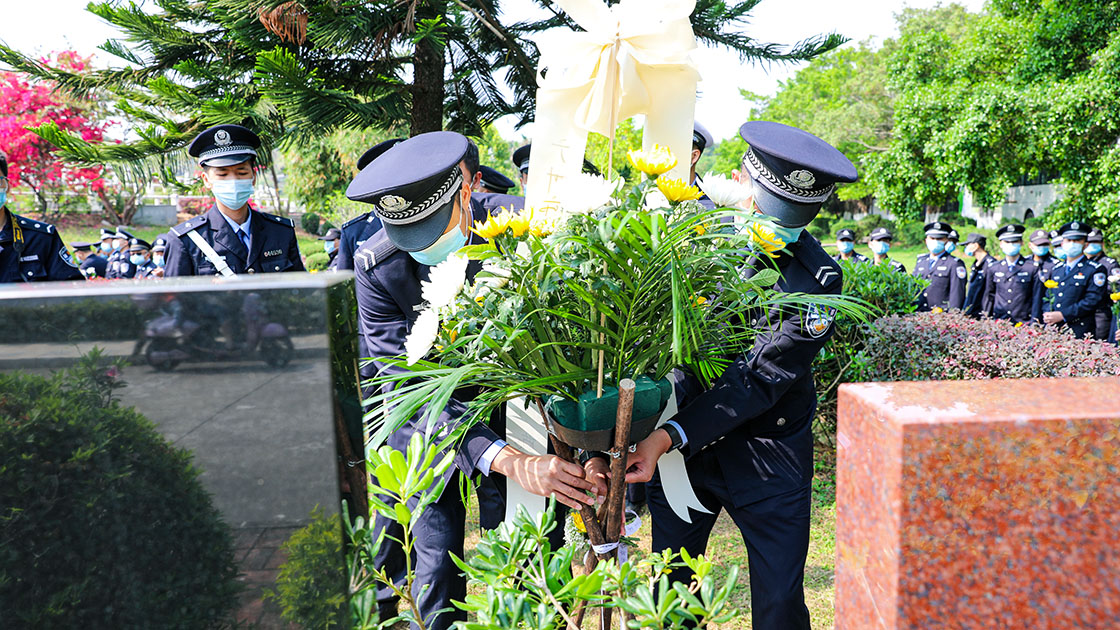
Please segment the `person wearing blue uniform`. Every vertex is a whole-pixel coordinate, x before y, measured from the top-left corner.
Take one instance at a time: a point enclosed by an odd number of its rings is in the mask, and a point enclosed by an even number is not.
[[[365,212],[345,222],[340,228],[341,232],[338,253],[335,262],[335,270],[354,270],[353,256],[356,249],[373,235],[381,229],[382,225],[380,220],[374,212]],[[360,173],[372,161],[397,143],[402,142],[404,138],[393,138],[379,143],[367,150],[359,158],[357,164]]]
[[[105,278],[107,269],[107,260],[92,249],[95,245],[87,242],[71,242],[70,245],[73,251],[73,258],[83,276],[88,279]]]
[[[112,243],[115,233],[115,231],[104,228],[100,228],[100,241],[98,251],[98,255],[107,260],[109,255],[113,252]]]
[[[836,234],[836,244],[837,254],[832,257],[838,262],[869,262],[868,258],[862,254],[854,251],[856,236],[853,230],[847,229],[841,229]]]
[[[253,193],[256,177],[257,150],[262,145],[259,137],[252,131],[239,125],[228,124],[211,127],[198,134],[188,148],[188,154],[197,159],[205,184],[215,195],[215,204],[204,214],[173,227],[167,247],[164,273],[166,277],[205,275],[229,276],[246,273],[269,273],[305,270],[300,255],[293,222],[289,219],[251,209],[248,203]]]
[[[324,251],[329,255],[329,261],[327,266],[327,270],[332,271],[337,269],[337,257],[339,244],[341,235],[341,231],[337,228],[332,227],[322,236],[317,239],[323,241],[323,245]]]
[[[135,271],[133,277],[137,279],[150,278],[157,268],[151,259],[151,245],[145,240],[138,238],[134,238],[130,241],[129,252],[129,260]]]
[[[10,189],[8,161],[5,154],[0,153],[0,283],[31,282],[54,280],[81,280],[83,276],[53,225],[14,214],[6,206],[7,196]]]
[[[918,295],[918,312],[931,311],[937,307],[943,310],[961,309],[964,302],[967,273],[963,261],[950,255],[946,250],[949,233],[953,229],[948,223],[936,221],[925,225],[925,242],[929,253],[918,256],[913,275],[926,279],[931,284]]]
[[[1047,291],[1042,321],[1047,325],[1068,327],[1077,338],[1092,337],[1096,329],[1095,313],[1097,306],[1107,292],[1107,274],[1104,268],[1090,260],[1084,253],[1084,249],[1090,226],[1082,222],[1065,223],[1058,229],[1062,242],[1061,246],[1066,258],[1062,263],[1054,266],[1051,272],[1051,278],[1057,285]]]
[[[128,261],[128,249],[129,243],[134,236],[125,226],[118,226],[112,238],[111,252],[107,259],[107,278],[114,279],[129,278],[134,271]]]
[[[1051,252],[1052,244],[1050,233],[1042,229],[1036,229],[1030,236],[1030,248],[1032,255],[1032,260],[1039,269],[1043,280],[1049,279],[1051,270],[1058,260]]]
[[[804,569],[808,550],[813,449],[812,423],[817,401],[810,363],[833,334],[834,311],[814,307],[794,310],[778,308],[759,316],[760,331],[750,352],[736,357],[713,387],[706,390],[690,374],[676,380],[680,411],[636,447],[628,460],[627,482],[647,481],[652,528],[652,551],[683,548],[693,555],[704,553],[720,510],[726,510],[740,530],[748,551],[753,629],[760,630],[809,630],[810,620],[804,597]],[[742,163],[754,189],[748,206],[776,220],[776,235],[788,244],[774,261],[783,276],[774,287],[782,291],[821,295],[839,295],[842,287],[842,269],[805,229],[840,182],[855,182],[857,170],[841,152],[805,131],[777,123],[752,121],[741,126],[740,134],[750,145]],[[691,523],[684,521],[670,508],[656,466],[657,460],[672,448],[681,451],[696,496],[712,514],[691,512]],[[693,578],[689,570],[674,570],[669,579],[688,584]],[[606,471],[605,463],[598,457],[592,475]],[[743,273],[750,273],[759,263],[750,257]]]
[[[165,268],[166,259],[165,259],[167,244],[169,240],[169,234],[161,234],[152,242],[152,246],[150,251],[152,264],[155,267],[149,272],[148,277],[155,278],[163,277]]]
[[[868,245],[874,257],[869,261],[874,265],[888,264],[892,270],[901,273],[906,273],[906,268],[902,263],[889,257],[889,252],[893,239],[893,235],[890,230],[885,227],[880,226],[873,229],[868,238]]]
[[[690,159],[689,183],[702,188],[702,180],[696,172],[697,165],[705,150],[710,147],[714,146],[714,138],[704,125],[694,120],[694,126]],[[715,209],[715,204],[705,192],[697,201],[706,209]]]
[[[1110,283],[1120,282],[1120,263],[1115,259],[1106,255],[1103,250],[1103,232],[1097,228],[1093,228],[1088,235],[1085,250],[1086,257],[1103,268]],[[1101,302],[1097,307],[1095,314],[1095,327],[1094,338],[1100,340],[1108,340],[1110,331],[1113,324],[1112,301],[1107,290]]]
[[[524,197],[508,194],[509,190],[516,186],[515,182],[498,171],[486,165],[480,165],[479,170],[479,180],[476,186],[476,192],[472,196],[472,202],[476,201],[491,214],[496,214],[505,208],[519,213],[524,207]]]
[[[975,318],[979,316],[983,307],[983,299],[986,283],[986,271],[996,260],[986,251],[987,237],[977,233],[970,233],[966,239],[964,251],[967,256],[975,259],[971,267],[965,298],[962,310],[968,315]]]
[[[430,269],[467,244],[480,244],[486,242],[469,229],[475,221],[486,221],[486,210],[470,203],[471,187],[461,162],[468,151],[468,139],[454,132],[430,132],[413,137],[385,151],[357,175],[346,190],[349,199],[371,205],[385,227],[355,250],[359,335],[373,360],[360,366],[362,378],[403,369],[383,359],[405,355],[404,343],[420,312],[422,280],[428,279]],[[593,489],[580,466],[549,455],[526,455],[508,445],[485,422],[470,426],[456,451],[455,465],[447,471],[447,487],[440,497],[422,511],[414,527],[417,602],[430,630],[443,630],[466,617],[451,604],[466,597],[465,580],[451,557],[463,555],[466,509],[456,488],[461,474],[470,477],[496,472],[513,479],[531,492],[544,496],[555,495],[562,504],[572,507],[594,501],[584,491]],[[389,436],[388,445],[403,451],[414,433],[427,429],[419,414]],[[458,426],[466,405],[454,398],[440,414],[434,432]],[[390,564],[401,554],[398,546],[387,540],[378,551],[376,562],[397,578],[402,567]],[[383,617],[395,615],[395,601],[390,588],[378,591],[378,605]],[[380,532],[393,525],[378,516],[375,526]],[[468,277],[477,273],[481,265],[473,261],[468,267]]]
[[[982,311],[984,315],[996,319],[1005,319],[1017,323],[1041,323],[1042,300],[1045,290],[1038,265],[1033,261],[1021,255],[1022,239],[1026,229],[1023,225],[1011,224],[998,229],[996,235],[1004,257],[986,267]]]
[[[951,230],[949,233],[945,249],[945,252],[953,256],[959,245],[959,235],[956,230]]]

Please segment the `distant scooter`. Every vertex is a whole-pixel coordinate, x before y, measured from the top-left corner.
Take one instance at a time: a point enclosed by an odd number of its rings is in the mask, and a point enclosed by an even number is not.
[[[184,361],[200,362],[242,360],[255,357],[274,367],[284,367],[289,363],[294,352],[294,346],[287,329],[283,324],[267,321],[267,314],[260,296],[254,293],[246,296],[242,311],[245,335],[242,342],[234,344],[220,342],[214,333],[213,327],[205,327],[196,322],[183,319],[179,308],[172,307],[171,312],[150,321],[145,327],[144,336],[137,349],[143,348],[145,359],[150,366],[161,371],[170,371]],[[233,331],[223,331],[223,335],[229,336]]]

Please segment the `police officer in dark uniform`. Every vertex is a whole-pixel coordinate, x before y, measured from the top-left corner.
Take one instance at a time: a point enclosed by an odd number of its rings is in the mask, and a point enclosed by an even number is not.
[[[948,238],[948,242],[946,243],[945,252],[955,257],[954,253],[957,249],[959,244],[959,235],[955,229],[949,232]]]
[[[486,221],[486,211],[470,203],[471,189],[460,163],[468,151],[468,139],[453,132],[432,132],[413,137],[386,151],[358,174],[346,191],[349,199],[371,204],[385,226],[355,252],[359,334],[374,361],[361,367],[363,377],[402,369],[380,359],[405,355],[404,341],[419,314],[422,280],[427,279],[431,268],[465,245],[486,242],[469,229],[473,222]],[[497,472],[510,477],[537,494],[555,494],[560,502],[570,506],[593,502],[584,492],[594,487],[583,478],[583,468],[549,455],[526,455],[505,444],[486,424],[473,425],[459,445],[447,491],[425,508],[415,526],[417,602],[424,618],[442,609],[452,609],[428,622],[427,628],[442,630],[466,616],[452,608],[452,601],[466,597],[465,581],[450,554],[462,557],[466,510],[455,487],[455,475]],[[388,444],[403,451],[414,432],[426,430],[426,423],[417,416],[390,436]],[[437,431],[457,424],[466,407],[454,398],[438,419]],[[399,567],[386,566],[400,549],[388,541],[378,551],[377,562],[392,574],[399,575]],[[379,607],[383,615],[393,615],[395,602],[390,588],[378,592]],[[467,275],[474,276],[481,264],[471,262]],[[380,530],[392,525],[379,518],[376,525]]]
[[[86,242],[73,242],[69,244],[73,250],[73,256],[74,260],[79,266],[80,273],[88,279],[101,278],[105,278],[107,266],[107,260],[103,257],[99,256],[93,249],[93,244]]]
[[[851,229],[841,229],[836,234],[836,248],[838,253],[832,257],[838,262],[846,261],[851,262],[869,262],[869,259],[864,255],[854,251],[856,235]]]
[[[149,277],[163,277],[165,268],[166,258],[166,249],[169,238],[169,234],[160,234],[153,242],[151,252],[152,262],[155,268],[149,273]]]
[[[101,257],[107,260],[109,255],[113,252],[112,243],[116,231],[104,228],[100,228],[100,242],[97,254]]]
[[[354,270],[353,256],[356,248],[381,229],[382,224],[375,212],[366,212],[345,222],[341,227],[341,234],[338,253],[335,263],[335,268],[342,270]],[[369,149],[359,158],[357,165],[359,172],[377,157],[398,143],[403,141],[403,138],[394,138],[379,143]]]
[[[134,273],[132,277],[139,279],[152,277],[152,273],[157,269],[156,265],[151,261],[150,244],[145,240],[138,238],[133,238],[130,242],[129,253],[130,251],[130,263],[134,269]]]
[[[972,317],[978,317],[983,307],[983,299],[986,282],[986,272],[988,267],[996,261],[986,250],[987,237],[977,233],[970,233],[966,239],[964,251],[966,255],[975,259],[971,267],[963,309],[966,314]]]
[[[491,167],[482,164],[479,169],[479,181],[475,188],[477,192],[472,195],[472,203],[477,202],[491,214],[497,213],[504,209],[519,212],[524,208],[524,197],[508,194],[508,191],[516,185],[514,181]]]
[[[487,165],[481,165],[479,170],[480,174],[479,182],[475,187],[475,193],[490,193],[504,195],[509,193],[509,190],[516,186],[516,182],[497,170]]]
[[[1049,279],[1051,269],[1058,261],[1051,253],[1051,240],[1050,233],[1042,229],[1038,229],[1030,234],[1030,249],[1032,253],[1032,260],[1040,270],[1044,280]]]
[[[749,556],[752,627],[758,630],[808,630],[811,621],[804,600],[803,577],[809,538],[813,443],[811,424],[817,402],[810,363],[832,334],[833,312],[812,307],[803,311],[776,309],[758,318],[764,329],[757,337],[752,352],[737,357],[711,389],[706,390],[691,376],[678,380],[680,412],[636,446],[628,461],[627,482],[650,480],[648,502],[652,520],[652,551],[684,548],[694,555],[704,552],[720,510],[725,508],[741,531]],[[776,286],[780,291],[837,296],[842,290],[842,269],[804,228],[817,214],[838,183],[856,181],[856,169],[844,155],[820,139],[801,130],[772,122],[747,122],[739,132],[749,145],[742,167],[752,180],[754,195],[750,205],[777,221],[776,235],[789,245],[774,261],[783,276]],[[655,467],[659,457],[673,448],[681,451],[695,495],[713,514],[691,512],[692,523],[683,521],[670,507]],[[687,584],[693,579],[690,570],[676,570],[670,578]]]
[[[1045,289],[1036,262],[1021,255],[1022,238],[1026,230],[1023,225],[1011,224],[998,229],[996,235],[1004,257],[986,267],[982,311],[984,315],[996,319],[1006,319],[1016,323],[1041,322],[1042,300]]]
[[[707,148],[714,146],[714,138],[704,125],[695,120],[692,141],[692,149],[690,159],[689,183],[702,188],[702,179],[698,176],[696,169],[698,162]],[[706,209],[715,209],[715,204],[705,191],[697,201]]]
[[[945,310],[962,308],[964,302],[967,271],[962,261],[950,255],[946,250],[949,233],[953,229],[948,223],[937,221],[925,225],[926,244],[929,254],[921,254],[917,259],[914,275],[928,280],[931,284],[919,295],[917,311],[930,311],[937,307]]]
[[[112,279],[118,279],[131,277],[132,269],[128,262],[128,252],[129,242],[134,238],[133,234],[126,229],[126,226],[118,226],[112,240],[112,251],[107,260],[107,278]]]
[[[0,152],[0,283],[27,282],[54,280],[79,280],[84,278],[53,225],[14,214],[5,206],[10,185],[8,175],[9,171],[6,155]]]
[[[237,125],[219,125],[202,131],[188,147],[188,154],[197,159],[202,168],[204,180],[215,196],[215,204],[207,213],[173,227],[166,254],[165,276],[220,275],[230,276],[242,273],[304,271],[292,220],[254,210],[248,204],[256,179],[256,150],[262,145],[258,136],[247,128]]]
[[[890,258],[888,253],[890,249],[893,238],[893,234],[885,227],[880,226],[873,229],[869,236],[869,240],[868,244],[873,256],[870,262],[874,265],[887,264],[895,271],[901,273],[906,273],[906,267],[900,262]]]
[[[1109,282],[1115,282],[1120,280],[1120,263],[1105,254],[1103,250],[1103,232],[1097,228],[1093,228],[1088,235],[1085,250],[1086,257],[1103,268],[1107,275]],[[1107,340],[1112,326],[1112,307],[1113,303],[1106,289],[1105,295],[1095,312],[1095,327],[1094,338],[1100,340]]]
[[[337,269],[337,261],[338,249],[341,235],[341,231],[337,228],[332,227],[322,236],[318,240],[324,241],[324,251],[328,254],[329,258],[327,269],[332,271]]]
[[[1107,292],[1107,274],[1104,268],[1090,260],[1083,254],[1090,226],[1076,221],[1062,225],[1058,231],[1062,239],[1062,249],[1066,257],[1065,261],[1051,269],[1051,279],[1058,285],[1049,289],[1046,295],[1048,310],[1043,313],[1042,320],[1047,325],[1066,326],[1079,338],[1091,337],[1095,332],[1095,310]]]

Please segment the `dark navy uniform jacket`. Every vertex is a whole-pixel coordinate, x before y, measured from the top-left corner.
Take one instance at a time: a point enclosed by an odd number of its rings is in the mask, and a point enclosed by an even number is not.
[[[1052,268],[1061,261],[1048,253],[1047,255],[1036,259],[1032,256],[1032,260],[1038,267],[1040,271],[1046,277],[1043,279],[1049,279]]]
[[[1112,301],[1109,294],[1110,292],[1106,289],[1101,301],[1098,305],[1095,313],[1096,329],[1094,335],[1095,339],[1104,340],[1108,339],[1112,323]],[[1113,258],[1100,254],[1090,260],[1101,266],[1107,275],[1110,282],[1120,279],[1120,264]]]
[[[737,357],[711,389],[704,391],[697,380],[687,377],[677,386],[683,390],[680,412],[673,418],[681,427],[688,442],[681,450],[687,461],[701,452],[715,452],[737,508],[767,497],[805,487],[812,479],[813,440],[811,426],[817,398],[810,364],[834,332],[832,312],[814,307],[806,310],[774,309],[755,320],[762,329],[750,353]],[[842,290],[842,270],[807,231],[776,260],[783,277],[775,287],[785,292],[838,295]]]
[[[234,273],[266,273],[305,270],[299,252],[293,222],[288,219],[250,209],[250,247],[248,251],[215,205],[205,214],[198,216],[171,229],[166,252],[165,277],[218,274],[213,263],[206,258],[188,235],[190,231],[197,231],[225,261]]]
[[[136,277],[137,268],[135,264],[134,266],[129,259],[129,253],[127,250],[123,250],[118,258],[114,279],[128,279]]]
[[[122,260],[122,250],[119,250],[110,252],[107,258],[107,265],[106,278],[111,279],[116,279],[120,277],[120,264]]]
[[[368,212],[348,221],[342,225],[338,253],[335,259],[335,269],[354,270],[354,254],[358,247],[381,229],[382,223],[379,217],[374,212]]]
[[[1051,271],[1051,279],[1058,283],[1057,287],[1047,290],[1043,311],[1060,311],[1064,317],[1064,324],[1068,326],[1079,339],[1093,334],[1095,329],[1095,309],[1107,291],[1107,275],[1105,269],[1082,255],[1072,265],[1068,262],[1055,265]]]
[[[0,207],[0,212],[7,212],[9,220],[0,234],[0,283],[27,282],[54,280],[81,280],[83,276],[53,225],[23,217],[10,212],[6,207]]]
[[[158,268],[150,259],[138,266],[131,265],[135,270],[133,277],[139,279],[151,277],[151,273]]]
[[[82,262],[79,268],[83,275],[88,278],[106,278],[108,262],[106,258],[96,254],[91,254]]]
[[[418,263],[408,253],[398,250],[388,238],[382,230],[355,251],[355,268],[359,334],[364,357],[372,357],[374,361],[364,363],[360,369],[363,380],[380,372],[389,373],[403,371],[400,367],[383,362],[376,359],[406,356],[404,344],[410,330],[420,313],[419,306],[422,302],[420,282],[429,278],[430,267]],[[475,465],[488,447],[500,437],[484,423],[477,423],[468,431],[456,454],[455,466],[470,476],[475,473]],[[418,415],[391,435],[387,444],[404,452],[413,433],[427,429],[422,414]],[[463,403],[452,398],[451,404],[439,415],[436,430],[453,426],[467,409]],[[486,210],[475,206],[473,216],[476,222],[486,221]],[[468,277],[473,277],[482,266],[473,260],[468,267]],[[470,236],[470,244],[482,244],[486,241],[472,232]],[[364,397],[373,394],[365,391]]]
[[[865,263],[871,260],[866,256],[857,252],[851,252],[851,258],[848,262],[856,263],[854,262]],[[844,259],[842,254],[837,253],[831,257],[837,262],[843,262]]]
[[[982,313],[996,319],[1008,319],[1016,323],[1025,322],[1041,322],[1042,300],[1045,290],[1039,266],[1032,260],[1019,255],[1014,262],[1009,262],[1007,257],[986,266]],[[992,260],[990,255],[985,261]]]
[[[504,208],[509,208],[511,212],[518,213],[523,210],[525,201],[524,197],[505,194],[493,193],[472,193],[472,204],[477,204],[486,209],[489,214],[497,214]]]
[[[967,273],[963,261],[946,253],[935,257],[928,254],[922,254],[917,259],[914,275],[928,280],[930,284],[918,297],[918,311],[930,311],[937,307],[947,310],[963,308]]]
[[[988,255],[984,259],[973,262],[970,271],[963,308],[964,312],[970,316],[977,317],[984,307],[985,290],[987,279],[986,272],[995,261],[994,256]]]

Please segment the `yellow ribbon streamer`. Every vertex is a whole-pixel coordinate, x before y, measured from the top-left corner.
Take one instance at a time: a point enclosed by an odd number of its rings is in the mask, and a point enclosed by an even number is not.
[[[680,161],[668,176],[687,180],[699,73],[690,55],[697,46],[689,19],[696,0],[625,0],[611,7],[600,0],[557,0],[557,4],[585,31],[550,32],[538,42],[541,52],[535,120],[526,205],[531,209],[545,209],[563,205],[567,180],[579,174],[589,131],[611,136],[619,122],[643,113],[646,117],[642,146],[648,149],[655,143],[667,146]]]

